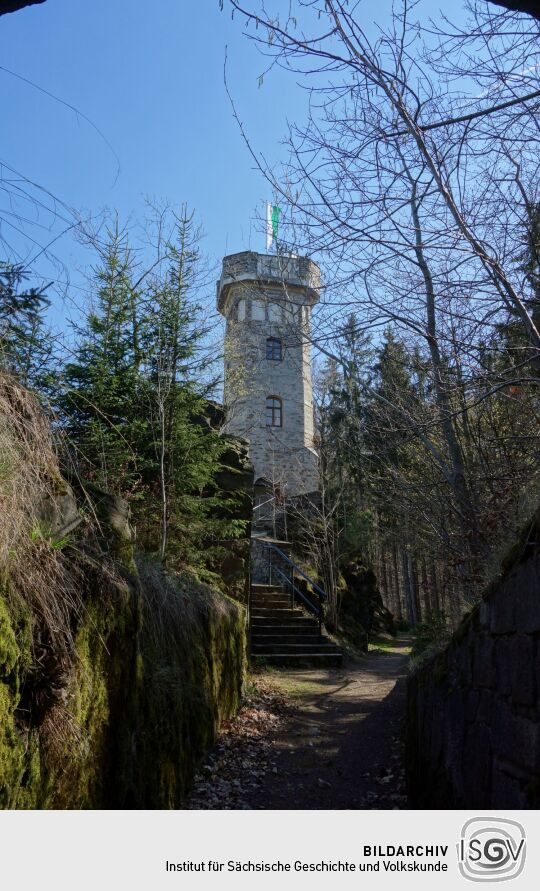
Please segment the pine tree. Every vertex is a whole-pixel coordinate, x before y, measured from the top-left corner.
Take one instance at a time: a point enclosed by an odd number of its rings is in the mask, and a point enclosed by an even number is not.
[[[53,345],[50,333],[46,327],[44,316],[50,302],[46,295],[46,288],[29,288],[20,286],[29,278],[29,273],[20,265],[0,263],[0,366],[17,376],[22,383],[39,390],[45,388],[49,374]]]
[[[205,343],[209,331],[197,299],[206,275],[199,248],[200,235],[190,214],[185,211],[174,217],[173,231],[169,238],[164,238],[164,214],[160,215],[159,235],[145,273],[135,266],[126,235],[117,226],[109,232],[109,241],[94,272],[92,309],[78,330],[73,357],[65,366],[59,402],[68,436],[79,452],[85,476],[104,489],[130,498],[139,546],[175,566],[190,565],[210,572],[222,551],[222,542],[243,534],[243,525],[235,520],[231,504],[222,498],[216,482],[226,444],[204,419],[208,397],[214,385]]]
[[[387,329],[384,334],[383,343],[379,350],[372,383],[374,394],[367,402],[365,426],[371,465],[377,468],[377,473],[382,472],[386,463],[396,466],[406,461],[406,445],[410,438],[403,415],[403,411],[416,415],[417,395],[413,384],[411,372],[412,362],[404,343],[395,336],[391,329]]]
[[[125,235],[117,227],[109,232],[109,243],[94,273],[95,298],[84,324],[77,331],[78,340],[73,359],[65,365],[59,403],[67,420],[66,430],[76,444],[89,477],[99,485],[112,492],[127,494],[136,488],[139,477],[138,463],[135,444],[139,428],[145,426],[138,407],[138,375],[133,353],[132,323],[132,259]]]
[[[145,391],[149,407],[150,426],[145,465],[145,478],[154,493],[154,502],[159,511],[159,551],[163,561],[172,555],[184,562],[195,562],[202,538],[208,534],[212,506],[213,478],[218,468],[223,445],[220,439],[197,421],[204,413],[206,397],[215,383],[207,379],[210,362],[201,349],[209,330],[201,318],[201,310],[197,297],[204,271],[199,245],[200,235],[192,215],[184,207],[176,218],[172,236],[163,247],[169,259],[164,277],[154,280],[145,299],[147,310],[142,327],[147,377]]]

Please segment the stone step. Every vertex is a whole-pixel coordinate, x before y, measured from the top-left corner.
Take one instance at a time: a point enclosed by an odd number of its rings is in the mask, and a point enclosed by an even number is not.
[[[271,600],[275,597],[277,598],[289,596],[289,591],[285,591],[281,588],[277,591],[251,591],[251,600]]]
[[[284,594],[283,597],[267,597],[263,598],[258,596],[256,600],[252,599],[251,602],[251,608],[254,609],[260,606],[264,607],[267,606],[290,606],[291,602],[291,598]]]
[[[258,639],[265,636],[278,636],[283,639],[294,639],[299,638],[311,640],[311,639],[317,637],[319,640],[322,636],[317,626],[308,628],[290,627],[284,628],[279,626],[277,627],[255,627],[251,629],[251,640]]]
[[[252,595],[260,593],[261,594],[276,592],[277,593],[283,593],[283,589],[282,586],[269,584],[251,584],[251,591]]]
[[[251,598],[267,598],[285,596],[289,595],[289,591],[282,588],[269,588],[261,590],[252,588],[251,591]]]
[[[274,584],[255,584],[251,586],[250,609],[250,654],[253,659],[270,664],[293,667],[338,666],[342,664],[342,654],[338,647],[321,632],[317,618],[302,608],[298,601],[292,604],[290,596],[283,588]]]
[[[267,594],[256,594],[251,596],[251,602],[264,602],[275,601],[290,600],[290,595],[285,592],[270,592]]]
[[[261,607],[251,610],[251,616],[253,619],[258,618],[276,617],[276,620],[285,619],[292,617],[301,617],[302,613],[298,610],[290,607],[281,606],[279,607]]]
[[[267,643],[252,642],[251,650],[253,654],[257,654],[261,651],[272,653],[294,654],[317,653],[333,653],[340,652],[336,645],[325,639],[312,643],[300,643],[296,642],[271,644]]]
[[[260,646],[266,646],[283,645],[287,647],[293,646],[304,645],[312,647],[317,645],[324,641],[323,636],[318,634],[285,634],[281,633],[271,634],[262,634],[252,632],[251,644],[253,649]]]
[[[276,619],[271,616],[255,616],[251,615],[251,626],[254,627],[303,627],[313,627],[318,628],[318,624],[317,620],[306,616],[297,616],[293,615],[287,618],[282,618]]]
[[[298,635],[301,637],[312,637],[317,634],[320,637],[324,634],[316,623],[313,625],[251,625],[251,633],[259,635],[264,634],[281,634],[285,637],[294,637]]]
[[[330,653],[308,653],[298,654],[280,653],[260,652],[252,654],[253,660],[263,662],[267,664],[286,667],[304,668],[333,667],[339,667],[342,663],[342,655],[339,651]]]
[[[252,635],[256,635],[259,637],[267,635],[290,637],[300,636],[301,637],[321,637],[318,627],[318,625],[300,626],[288,626],[275,625],[271,626],[252,626]]]

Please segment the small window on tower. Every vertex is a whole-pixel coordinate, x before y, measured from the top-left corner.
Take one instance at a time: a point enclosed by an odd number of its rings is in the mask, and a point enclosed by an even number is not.
[[[265,321],[265,304],[262,300],[254,299],[251,306],[251,317],[252,321]]]
[[[245,312],[246,308],[245,299],[244,301],[243,299],[239,301],[237,311],[237,315],[238,321],[244,321],[245,317]]]
[[[273,361],[282,361],[282,342],[279,338],[271,337],[266,339],[266,359]]]
[[[283,416],[282,415],[282,401],[279,397],[273,396],[269,396],[266,400],[266,426],[277,427],[282,427]]]

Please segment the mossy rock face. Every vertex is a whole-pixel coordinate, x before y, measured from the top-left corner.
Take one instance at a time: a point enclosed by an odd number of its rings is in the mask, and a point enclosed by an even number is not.
[[[384,633],[395,635],[396,631],[393,616],[385,607],[379,590],[374,572],[359,560],[351,561],[342,568],[342,575],[344,583],[340,603],[340,623],[344,630],[356,627],[359,639],[363,638],[366,642],[370,634]]]
[[[74,493],[68,483],[59,478],[54,480],[54,484],[40,505],[39,514],[44,528],[54,537],[68,533],[80,523],[81,517]]]
[[[13,627],[4,597],[0,595],[0,807],[5,808],[15,806],[14,802],[25,770],[25,749],[23,740],[16,731],[14,714],[18,701],[18,678],[16,668],[19,657],[19,651]]]
[[[4,679],[9,679],[12,674],[20,655],[16,637],[13,627],[11,615],[6,603],[4,596],[0,595],[0,678]]]
[[[97,561],[80,555],[77,561],[77,572],[84,570],[84,607],[74,630],[73,651],[68,658],[65,652],[55,654],[51,640],[43,647],[43,630],[38,639],[38,624],[14,595],[0,597],[0,808],[83,808],[106,807],[120,793],[121,779],[117,777],[111,787],[110,780],[118,760],[118,744],[128,731],[126,716],[133,693],[131,663],[137,649],[136,588],[110,571],[106,573]],[[37,668],[32,653],[39,645],[47,655]],[[66,667],[61,677],[51,671],[63,660]]]
[[[28,685],[38,683],[30,670],[30,637],[24,617],[4,596],[0,596],[0,808],[165,808],[181,806],[196,768],[215,740],[220,723],[236,711],[241,697],[246,663],[245,611],[240,605],[197,581],[193,575],[167,576],[157,565],[141,560],[141,576],[131,574],[117,564],[102,565],[95,555],[79,554],[77,569],[85,578],[84,609],[74,633],[74,653],[63,691],[46,691],[51,701],[35,726],[22,704],[29,695]],[[55,679],[38,678],[42,688]]]
[[[252,511],[252,500],[254,481],[254,470],[249,458],[247,441],[228,435],[224,435],[220,438],[225,446],[225,450],[221,456],[221,467],[216,476],[216,485],[224,492],[231,492],[237,494],[243,493],[247,496],[244,505],[246,519],[250,520]]]
[[[25,674],[32,659],[30,646],[31,638],[29,631],[30,614],[23,604],[13,597],[8,599],[9,591],[7,580],[3,579],[0,585],[0,808],[37,807],[37,785],[36,780],[39,776],[39,762],[36,758],[36,741],[34,734],[21,732],[16,718]]]
[[[246,664],[246,611],[236,602],[198,581],[194,575],[170,576],[147,560],[135,561],[127,503],[89,485],[93,516],[97,516],[97,526],[77,548],[69,544],[60,554],[51,550],[51,560],[61,560],[67,587],[79,592],[68,609],[69,642],[58,647],[40,618],[25,601],[25,592],[11,589],[6,568],[0,565],[0,808],[164,808],[181,807],[196,768],[214,742],[221,722],[234,713],[240,701]],[[243,589],[246,560],[241,541],[228,575],[236,573],[238,591]],[[67,483],[52,499],[55,527],[64,522],[58,499],[68,498],[71,514],[72,496]],[[47,546],[39,541],[47,560]]]
[[[153,564],[143,560],[139,564],[143,594],[143,619],[141,637],[142,696],[140,700],[135,742],[136,754],[135,775],[129,803],[131,807],[160,808],[180,807],[190,786],[194,771],[215,740],[220,723],[234,714],[240,702],[246,666],[246,617],[243,607],[198,581],[192,574],[168,575]]]
[[[134,680],[138,654],[139,604],[140,591],[136,579],[115,575],[103,577],[98,567],[87,565],[86,576],[91,591],[75,640],[75,661],[67,692],[67,708],[70,717],[65,728],[65,747],[61,741],[52,755],[46,752],[46,760],[52,767],[48,806],[78,808],[97,808],[121,806],[127,782],[124,754],[130,734],[130,725],[138,694]]]
[[[98,539],[104,551],[134,574],[136,574],[134,559],[133,532],[130,524],[131,514],[129,503],[119,496],[112,495],[91,484],[85,483],[86,496],[91,498],[92,508],[99,523],[99,534]]]

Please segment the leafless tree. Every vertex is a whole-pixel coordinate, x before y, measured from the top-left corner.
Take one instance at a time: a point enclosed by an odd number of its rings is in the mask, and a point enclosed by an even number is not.
[[[380,404],[381,423],[413,433],[423,449],[424,478],[400,480],[411,516],[420,511],[447,546],[485,564],[487,550],[483,522],[501,463],[485,439],[489,413],[518,386],[528,405],[528,417],[536,418],[536,384],[530,379],[540,351],[540,334],[534,309],[535,287],[522,262],[524,233],[530,231],[538,203],[540,82],[538,26],[534,20],[509,12],[494,12],[482,1],[471,5],[471,27],[465,31],[444,20],[422,26],[418,20],[422,6],[405,1],[379,23],[378,35],[372,39],[363,27],[361,3],[353,6],[338,0],[302,0],[288,5],[284,16],[268,14],[266,6],[229,0],[247,23],[246,32],[271,62],[295,74],[310,93],[308,121],[291,125],[288,135],[290,163],[276,175],[252,146],[245,126],[241,129],[259,166],[288,207],[293,241],[300,252],[317,253],[325,265],[327,289],[313,340],[323,353],[338,356],[344,316],[352,311],[375,337],[390,324],[413,350],[420,345],[431,394],[427,405]],[[485,347],[509,321],[519,329],[514,354],[515,374],[510,375],[485,361]],[[512,451],[511,476],[526,484],[517,468],[523,458],[519,445]],[[495,435],[515,437],[514,419],[509,415]],[[457,546],[450,514],[461,528],[461,542]],[[475,581],[476,573],[470,562],[466,574]],[[530,480],[536,474],[531,457]]]

